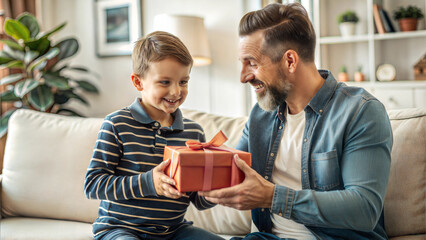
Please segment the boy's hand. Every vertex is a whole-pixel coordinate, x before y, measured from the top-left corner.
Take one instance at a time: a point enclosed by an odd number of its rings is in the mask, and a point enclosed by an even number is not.
[[[158,195],[166,196],[166,197],[174,199],[177,199],[186,195],[181,193],[178,191],[173,187],[171,186],[175,186],[175,181],[171,178],[164,174],[164,170],[170,163],[170,159],[166,160],[168,161],[164,161],[153,169],[153,180],[155,189]]]

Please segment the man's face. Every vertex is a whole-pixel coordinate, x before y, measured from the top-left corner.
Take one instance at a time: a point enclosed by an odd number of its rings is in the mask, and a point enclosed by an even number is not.
[[[255,89],[259,106],[266,111],[272,111],[285,101],[292,86],[288,81],[282,67],[282,60],[275,63],[271,61],[270,57],[263,54],[261,50],[263,45],[263,31],[258,31],[254,33],[240,38],[240,43],[239,56],[242,63],[241,77],[240,80],[243,83],[250,83]]]

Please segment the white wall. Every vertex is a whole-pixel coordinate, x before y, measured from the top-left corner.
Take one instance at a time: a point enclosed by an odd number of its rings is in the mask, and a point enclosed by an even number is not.
[[[247,99],[250,99],[250,90],[239,82],[240,64],[238,60],[238,23],[247,7],[244,0],[142,0],[142,12],[143,34],[151,33],[154,16],[161,13],[195,15],[204,17],[211,49],[212,65],[205,67],[193,67],[191,77],[188,98],[182,107],[230,116],[240,116],[248,114]],[[94,0],[42,0],[41,5],[42,30],[49,30],[63,22],[68,22],[67,26],[55,36],[56,40],[73,36],[77,38],[80,44],[80,49],[78,54],[69,61],[71,65],[84,66],[100,75],[100,79],[95,82],[102,92],[97,96],[87,96],[90,103],[90,107],[84,107],[80,104],[70,104],[76,109],[88,116],[102,116],[130,104],[140,94],[134,88],[130,80],[131,70],[131,56],[97,58],[95,51],[95,33]]]

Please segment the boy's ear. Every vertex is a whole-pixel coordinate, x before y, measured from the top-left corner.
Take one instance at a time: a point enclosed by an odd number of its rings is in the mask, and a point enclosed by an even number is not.
[[[131,77],[133,84],[138,91],[142,91],[143,89],[143,85],[142,78],[138,75],[134,73],[131,76]]]

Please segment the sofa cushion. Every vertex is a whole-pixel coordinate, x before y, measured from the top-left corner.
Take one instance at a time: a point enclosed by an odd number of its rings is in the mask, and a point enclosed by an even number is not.
[[[390,176],[385,202],[384,210],[386,231],[389,237],[420,234],[426,234],[426,198],[425,200],[426,192],[426,109],[407,109],[399,110],[389,111],[389,117],[391,121],[394,142],[392,152]]]
[[[18,110],[12,116],[9,122],[8,136],[5,150],[2,187],[2,216],[21,216],[41,218],[49,218],[80,221],[90,223],[94,221],[97,216],[99,201],[86,199],[83,190],[84,177],[90,160],[97,135],[103,119],[97,119],[69,117],[27,110]]]
[[[92,224],[78,222],[46,219],[33,218],[11,217],[13,218],[2,219],[1,224],[1,240],[13,240],[22,239],[41,240],[93,240],[92,228]]]

